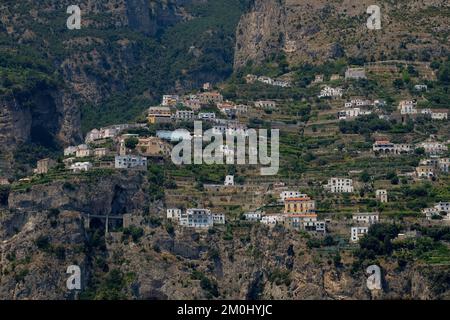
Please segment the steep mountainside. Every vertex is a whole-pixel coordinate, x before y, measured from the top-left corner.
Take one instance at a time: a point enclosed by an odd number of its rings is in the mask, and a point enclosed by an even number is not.
[[[183,91],[207,81],[220,82],[232,72],[235,27],[240,16],[242,6],[238,0],[200,0],[162,1],[122,0],[81,2],[81,30],[67,30],[66,21],[69,16],[65,11],[72,1],[8,1],[0,4],[0,175],[11,175],[11,165],[14,161],[14,151],[26,141],[26,151],[43,149],[51,151],[60,150],[61,146],[81,141],[82,132],[96,126],[127,121],[135,117],[148,106],[159,101],[163,92]]]
[[[374,4],[374,1],[328,0],[309,1],[303,0],[254,0],[249,12],[242,16],[237,29],[236,38],[235,67],[240,68],[248,62],[259,63],[271,58],[275,54],[285,53],[290,63],[297,64],[305,61],[319,64],[331,59],[346,56],[355,59],[371,60],[404,59],[428,60],[433,57],[446,55],[449,51],[448,38],[449,33],[448,18],[450,14],[450,4],[444,0],[420,0],[376,1],[381,11],[381,30],[369,30],[365,25],[370,15],[366,13],[368,6]]]

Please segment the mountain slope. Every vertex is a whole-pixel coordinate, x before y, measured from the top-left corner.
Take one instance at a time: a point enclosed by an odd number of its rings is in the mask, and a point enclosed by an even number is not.
[[[316,1],[294,0],[255,0],[248,13],[243,15],[237,28],[236,37],[235,67],[240,68],[249,62],[259,63],[271,58],[271,55],[283,53],[284,48],[288,49],[286,55],[291,64],[299,64],[306,62],[320,64],[326,61],[344,56],[370,61],[391,59],[428,60],[436,56],[446,56],[449,51],[448,37],[449,33],[448,19],[450,12],[449,1],[437,0],[415,1],[376,1],[381,11],[381,30],[370,30],[365,26],[369,15],[365,11],[374,1],[336,1],[320,0]]]
[[[150,105],[158,102],[164,92],[184,91],[207,81],[216,82],[221,81],[231,74],[233,62],[234,32],[243,7],[239,0],[214,0],[150,1],[134,0],[92,1],[80,4],[82,21],[80,30],[67,30],[66,20],[69,16],[65,11],[72,1],[7,1],[0,4],[0,99],[2,106],[0,114],[0,135],[1,149],[0,168],[4,168],[2,175],[11,175],[12,153],[23,144],[36,143],[35,150],[43,147],[50,150],[60,150],[61,146],[81,141],[82,133],[94,127],[128,121],[134,118]],[[36,129],[43,138],[35,139]],[[48,95],[45,99],[40,98],[41,94]]]

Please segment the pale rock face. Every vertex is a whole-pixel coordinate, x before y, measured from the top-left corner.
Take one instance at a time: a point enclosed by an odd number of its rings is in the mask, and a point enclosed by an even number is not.
[[[366,25],[369,15],[366,11],[373,1],[369,0],[357,1],[352,0],[338,1],[319,0],[315,1],[297,0],[255,0],[248,13],[242,16],[236,31],[235,68],[240,68],[250,61],[260,63],[275,53],[285,53],[289,63],[295,64],[305,62],[320,64],[331,58],[336,59],[345,55],[369,59],[381,60],[399,51],[403,54],[409,53],[423,58],[424,52],[440,54],[449,50],[449,44],[435,35],[437,31],[448,28],[444,12],[437,10],[424,16],[422,14],[428,7],[449,7],[448,2],[436,0],[399,2],[392,4],[384,2],[380,5],[381,13],[381,30],[369,30]],[[428,41],[411,41],[411,36]],[[398,48],[402,42],[407,48]]]

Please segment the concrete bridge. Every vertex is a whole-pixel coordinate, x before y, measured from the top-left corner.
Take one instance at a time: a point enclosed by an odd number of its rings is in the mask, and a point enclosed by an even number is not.
[[[110,219],[115,220],[122,220],[123,222],[123,215],[99,215],[86,213],[82,213],[82,215],[84,218],[84,225],[86,229],[90,228],[90,220],[93,218],[104,219],[105,221],[105,234],[109,233],[108,232],[109,226],[109,221]]]

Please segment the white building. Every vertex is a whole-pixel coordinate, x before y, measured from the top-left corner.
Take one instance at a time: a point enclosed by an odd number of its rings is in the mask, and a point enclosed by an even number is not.
[[[379,222],[379,214],[376,212],[372,213],[355,213],[352,215],[352,219],[357,222],[359,223],[370,224],[368,225],[373,224]]]
[[[412,100],[402,100],[404,101],[400,101],[398,108],[398,109],[402,115],[411,114],[417,114],[416,103],[416,101]]]
[[[84,144],[77,146],[76,157],[79,158],[88,157],[92,155],[92,150],[90,150],[88,146]]]
[[[316,221],[314,227],[315,227],[315,231],[321,233],[325,233],[326,231],[326,222],[324,221]]]
[[[162,101],[161,105],[164,106],[173,106],[177,104],[179,100],[179,96],[177,95],[163,95]]]
[[[440,216],[440,211],[439,211],[434,207],[430,207],[432,208],[425,208],[420,211],[424,214],[428,220],[432,220],[434,216]]]
[[[173,220],[177,220],[178,222],[180,218],[182,213],[182,210],[177,208],[170,208],[166,210],[167,218],[168,219]]]
[[[395,144],[387,140],[379,140],[374,143],[372,148],[374,152],[378,152],[382,154],[395,154],[393,155],[412,152],[414,150],[414,146],[410,144]]]
[[[75,173],[76,173],[80,172],[85,171],[85,172],[89,170],[93,167],[92,164],[93,163],[87,162],[75,162],[77,163],[73,163],[70,167],[70,171],[71,170]]]
[[[224,186],[234,186],[234,176],[232,175],[228,175],[225,177]]]
[[[209,228],[213,226],[213,217],[209,209],[198,209],[192,208],[194,209],[187,209],[186,213],[181,215],[180,221],[180,225],[188,227],[197,228]]]
[[[352,100],[345,102],[344,106],[346,107],[344,108],[358,107],[371,106],[375,104],[369,100],[357,99],[352,99]]]
[[[383,189],[379,189],[377,190],[376,191],[376,199],[382,203],[387,203],[388,201],[388,197],[387,190]]]
[[[64,149],[64,156],[68,156],[75,155],[77,150],[78,150],[78,147],[76,146],[70,146]]]
[[[440,171],[446,173],[448,173],[449,172],[450,158],[442,158],[438,160],[438,166]]]
[[[272,109],[276,108],[276,102],[267,100],[260,100],[255,102],[255,107],[258,108],[268,109]]]
[[[101,129],[102,133],[102,137],[101,138],[105,139],[109,138],[113,138],[117,136],[122,129],[120,129],[116,127],[106,127],[108,128]]]
[[[115,159],[115,168],[118,169],[140,168],[147,168],[147,158],[145,157],[130,155],[121,155],[117,156],[116,154]]]
[[[426,142],[422,142],[416,145],[417,148],[423,148],[426,154],[440,154],[447,151],[448,149],[448,147],[444,144],[439,142],[433,141],[424,141]]]
[[[265,215],[267,216],[263,216],[260,221],[261,223],[270,226],[275,226],[277,223],[282,222],[283,222],[285,218],[283,216],[279,215]]]
[[[194,111],[190,110],[177,110],[173,117],[175,120],[184,121],[190,121],[194,119],[195,115],[194,116]]]
[[[355,118],[364,115],[370,115],[372,112],[369,110],[362,110],[359,108],[352,108],[350,109],[344,109],[338,112],[338,119],[343,120],[350,118]]]
[[[93,151],[94,156],[97,157],[103,157],[107,155],[108,151],[108,149],[106,148],[95,148]]]
[[[324,185],[324,188],[332,193],[352,193],[354,190],[353,183],[352,179],[342,178],[331,178],[328,180],[328,184]]]
[[[363,68],[352,68],[348,67],[345,73],[345,79],[366,79],[365,69]]]
[[[256,211],[254,212],[250,212],[244,213],[245,220],[252,221],[260,221],[262,217],[262,213],[260,211]]]
[[[351,242],[358,242],[362,237],[368,233],[368,227],[352,227],[351,230],[351,239],[350,237]]]
[[[284,191],[280,193],[280,198],[283,202],[288,198],[303,198],[307,196],[307,195],[297,191]]]
[[[440,216],[442,212],[447,214],[444,217],[445,220],[450,220],[450,202],[438,202],[440,203],[436,203],[433,207],[429,208],[422,209],[422,213],[426,215],[427,219],[431,220],[435,216]]]
[[[322,83],[324,80],[324,75],[322,74],[318,74],[316,75],[315,76],[315,80],[314,78],[313,83]]]
[[[213,224],[224,224],[226,223],[226,219],[224,214],[214,214],[213,212],[212,216]]]
[[[435,207],[439,212],[443,212],[450,213],[450,202],[440,202],[436,204]]]
[[[239,104],[235,106],[236,112],[238,114],[246,114],[248,111],[249,110],[249,106],[247,106],[249,105]]]
[[[198,119],[203,120],[212,120],[216,118],[216,114],[213,112],[206,113],[200,112],[198,115]]]

